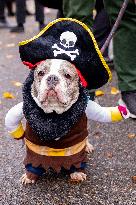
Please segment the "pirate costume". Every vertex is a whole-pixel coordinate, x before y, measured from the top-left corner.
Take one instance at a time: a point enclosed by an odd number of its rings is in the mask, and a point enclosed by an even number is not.
[[[31,69],[30,73],[24,84],[23,91],[23,101],[15,106],[7,113],[5,121],[6,126],[12,136],[16,139],[20,139],[24,136],[27,153],[24,162],[27,172],[28,177],[42,175],[44,171],[50,168],[54,169],[56,172],[60,172],[62,168],[64,168],[73,172],[78,169],[82,170],[86,167],[87,158],[85,150],[88,133],[87,128],[87,118],[103,122],[119,121],[128,114],[124,107],[112,107],[110,108],[102,107],[95,102],[88,100],[86,88],[91,89],[96,89],[102,86],[111,79],[111,73],[99,49],[92,33],[86,25],[75,19],[64,18],[62,19],[58,19],[50,23],[36,36],[29,40],[24,41],[19,44],[20,57],[23,63]],[[69,110],[61,114],[54,113],[56,112],[46,114],[36,103],[31,94],[31,88],[34,78],[34,70],[39,63],[47,59],[61,59],[66,60],[75,65],[80,79],[79,94],[77,102],[73,104]],[[25,116],[26,122],[26,127],[24,131],[21,121]]]

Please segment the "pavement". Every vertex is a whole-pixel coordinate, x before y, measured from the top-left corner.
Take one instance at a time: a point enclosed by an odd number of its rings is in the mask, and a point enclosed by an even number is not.
[[[117,123],[111,123],[107,124],[89,121],[88,125],[89,129],[89,140],[95,146],[95,151],[93,154],[89,154],[89,161],[87,171],[87,180],[79,184],[71,184],[68,176],[63,173],[57,175],[53,172],[49,173],[42,178],[34,185],[23,186],[19,180],[25,170],[22,162],[25,155],[25,147],[22,148],[21,141],[13,140],[8,134],[4,126],[4,119],[5,115],[10,108],[21,101],[22,99],[21,87],[14,85],[16,81],[23,83],[29,71],[26,68],[21,62],[19,58],[18,47],[18,42],[34,36],[38,33],[38,26],[35,22],[33,16],[27,18],[26,29],[25,34],[11,34],[8,29],[1,29],[0,32],[0,138],[1,136],[0,147],[1,164],[0,175],[0,197],[1,205],[136,205],[136,184],[132,181],[132,177],[136,175],[136,141],[134,135],[136,132],[136,121],[130,119]],[[104,106],[116,106],[119,98],[121,94],[111,95],[111,87],[117,87],[117,79],[115,71],[113,71],[113,78],[111,83],[103,87],[104,95],[98,98],[99,103]],[[3,92],[10,92],[16,97],[12,99],[3,98]],[[52,13],[46,16],[46,21],[52,20],[56,16],[56,11],[53,10]],[[12,25],[15,24],[14,18],[10,18],[9,20]]]

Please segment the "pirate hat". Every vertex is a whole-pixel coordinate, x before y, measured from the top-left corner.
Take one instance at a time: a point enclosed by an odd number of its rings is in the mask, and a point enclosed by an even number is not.
[[[36,36],[28,40],[19,43],[19,47],[20,55],[21,59],[25,65],[29,66],[29,68],[34,68],[39,63],[44,60],[49,59],[61,59],[66,60],[70,62],[75,65],[81,81],[84,86],[89,89],[96,89],[102,86],[108,82],[111,78],[111,74],[110,70],[103,57],[99,49],[95,39],[92,33],[88,27],[83,23],[75,19],[67,18],[60,18],[50,23]]]

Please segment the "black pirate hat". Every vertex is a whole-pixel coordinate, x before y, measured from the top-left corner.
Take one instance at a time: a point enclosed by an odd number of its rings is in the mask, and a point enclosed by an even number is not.
[[[111,74],[110,70],[103,57],[99,49],[95,39],[92,33],[88,27],[83,23],[75,19],[67,18],[62,18],[54,21],[50,23],[36,36],[28,40],[19,43],[20,56],[23,63],[29,66],[29,68],[34,68],[39,63],[44,60],[49,59],[61,59],[66,60],[74,64],[77,69],[80,78],[83,85],[89,89],[96,89],[102,86],[108,82],[111,78]]]

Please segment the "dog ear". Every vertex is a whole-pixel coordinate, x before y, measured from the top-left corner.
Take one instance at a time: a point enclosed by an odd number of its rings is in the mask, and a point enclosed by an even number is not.
[[[79,70],[76,68],[76,70],[78,74],[80,81],[82,85],[82,86],[86,88],[87,86],[87,82]]]

